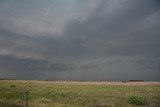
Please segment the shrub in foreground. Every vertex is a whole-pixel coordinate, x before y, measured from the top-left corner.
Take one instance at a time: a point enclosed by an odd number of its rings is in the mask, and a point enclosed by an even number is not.
[[[14,88],[15,87],[14,83],[13,85],[10,85],[10,88]]]
[[[141,105],[145,105],[146,103],[146,99],[144,97],[138,96],[133,96],[129,97],[129,102],[130,104]]]

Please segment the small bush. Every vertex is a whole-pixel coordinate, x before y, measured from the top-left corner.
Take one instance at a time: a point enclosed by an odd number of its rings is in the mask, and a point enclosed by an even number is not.
[[[129,98],[129,103],[137,105],[145,105],[146,103],[146,99],[144,97],[138,96],[132,96],[130,97]]]
[[[16,87],[15,86],[14,84],[9,86],[12,88]]]

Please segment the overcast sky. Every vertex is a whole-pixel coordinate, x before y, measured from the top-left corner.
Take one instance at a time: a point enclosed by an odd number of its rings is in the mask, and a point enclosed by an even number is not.
[[[160,0],[0,0],[0,78],[29,79],[38,79],[61,80],[79,80],[112,81],[140,79],[141,80],[160,80]]]

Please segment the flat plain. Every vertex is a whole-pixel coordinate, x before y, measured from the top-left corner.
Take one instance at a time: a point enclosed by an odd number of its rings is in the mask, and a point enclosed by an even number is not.
[[[106,82],[90,82],[68,81],[39,81],[19,80],[0,80],[0,107],[25,107],[26,105],[26,94],[28,98],[27,105],[29,107],[160,107],[160,82]],[[129,102],[129,98],[132,96],[141,97],[145,99],[145,104],[140,105],[132,103]],[[26,93],[28,90],[28,96]]]

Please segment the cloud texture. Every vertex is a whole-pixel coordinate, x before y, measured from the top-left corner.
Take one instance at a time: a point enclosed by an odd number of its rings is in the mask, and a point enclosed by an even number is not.
[[[159,0],[104,0],[68,0],[64,1],[56,0],[16,0],[12,1],[8,0],[1,0],[0,3],[0,78],[36,79],[69,80],[67,79],[76,80],[117,80],[136,79],[155,80],[159,80],[160,70],[160,20],[160,4]]]

